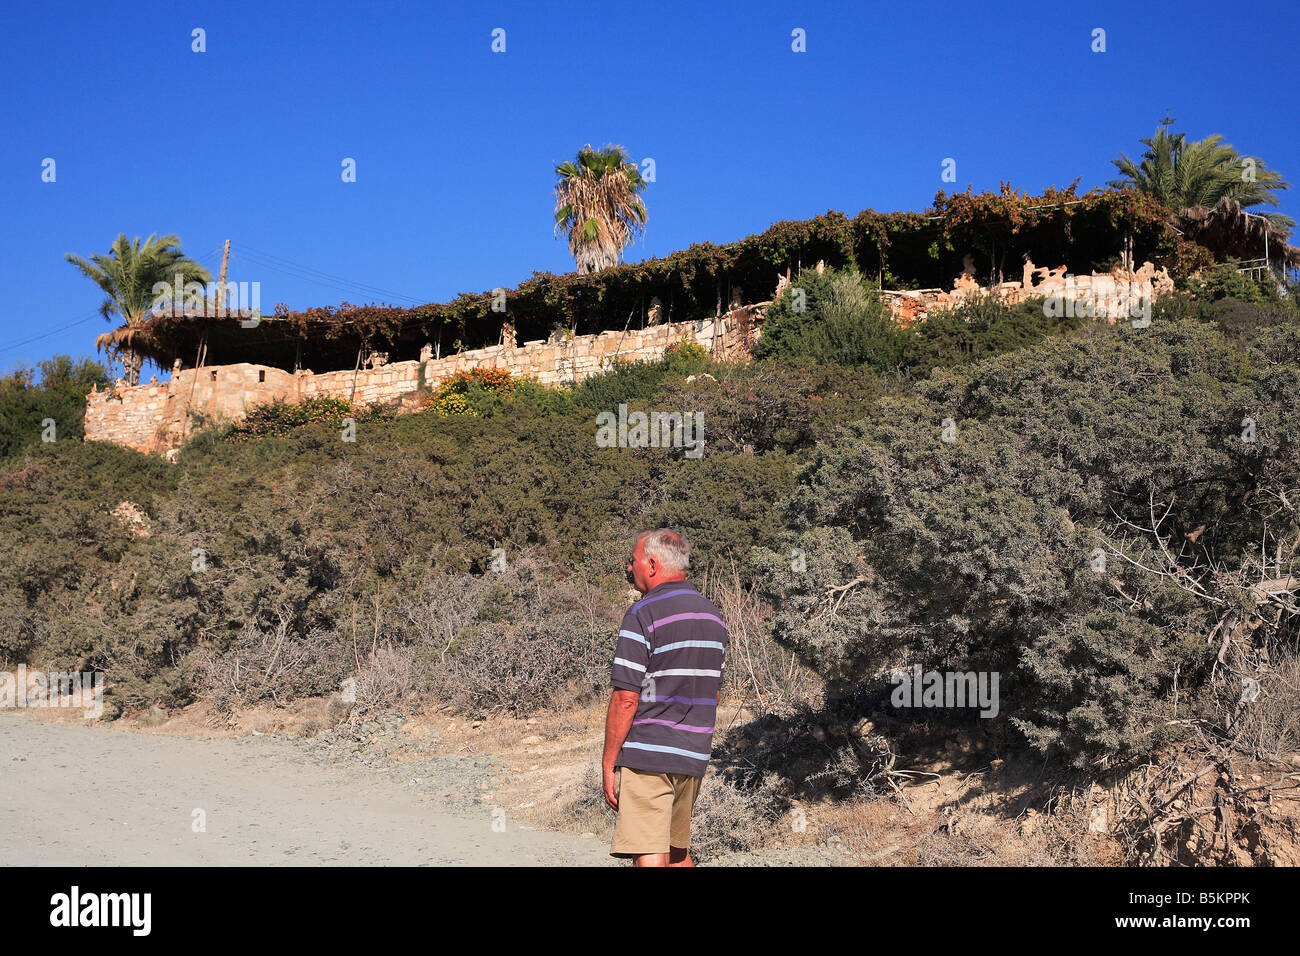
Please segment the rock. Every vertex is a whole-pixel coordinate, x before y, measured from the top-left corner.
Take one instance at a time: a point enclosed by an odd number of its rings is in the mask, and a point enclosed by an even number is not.
[[[148,538],[151,533],[151,524],[146,514],[140,506],[128,500],[123,500],[110,512],[127,530],[133,538]]]
[[[532,746],[542,743],[542,737],[535,735],[531,735],[521,740],[521,744],[525,746]]]
[[[1033,809],[1028,809],[1020,824],[1020,831],[1023,835],[1028,836],[1032,835],[1037,829],[1039,824],[1038,813]]]

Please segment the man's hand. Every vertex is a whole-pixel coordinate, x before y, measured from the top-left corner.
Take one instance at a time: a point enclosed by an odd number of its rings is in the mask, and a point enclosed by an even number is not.
[[[614,811],[618,811],[618,800],[615,792],[616,772],[616,768],[610,764],[603,767],[603,786],[606,802]]]
[[[639,696],[637,692],[624,689],[615,689],[612,694],[607,715],[604,749],[602,763],[603,788],[607,804],[617,812],[618,801],[614,791],[615,777],[615,764],[624,742],[631,728],[639,702]]]

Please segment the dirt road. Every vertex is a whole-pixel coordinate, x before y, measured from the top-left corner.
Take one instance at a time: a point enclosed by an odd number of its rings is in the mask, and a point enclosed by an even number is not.
[[[607,845],[599,838],[521,829],[498,811],[496,830],[490,806],[479,812],[454,812],[434,795],[393,777],[317,764],[289,741],[269,736],[245,738],[193,738],[39,722],[24,715],[0,712],[0,865],[611,865]]]

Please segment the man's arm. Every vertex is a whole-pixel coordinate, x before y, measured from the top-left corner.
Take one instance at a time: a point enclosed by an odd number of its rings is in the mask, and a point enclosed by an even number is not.
[[[605,733],[605,743],[602,764],[603,786],[607,803],[614,810],[618,810],[618,802],[614,792],[615,763],[633,723],[639,702],[639,693],[624,689],[615,689],[612,694],[607,714]]]
[[[618,802],[614,792],[614,778],[615,763],[633,724],[641,696],[641,689],[645,687],[651,648],[641,623],[634,612],[629,610],[622,620],[611,669],[611,684],[614,688],[607,715],[605,745],[602,762],[604,791],[608,805],[617,810]]]

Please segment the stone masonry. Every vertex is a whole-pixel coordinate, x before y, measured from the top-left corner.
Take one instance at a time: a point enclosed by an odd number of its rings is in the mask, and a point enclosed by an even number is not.
[[[716,319],[586,335],[559,342],[531,341],[517,347],[502,345],[421,361],[410,361],[316,374],[307,369],[292,373],[276,368],[245,363],[178,370],[168,382],[129,386],[120,380],[106,391],[92,390],[85,414],[85,440],[109,441],[147,453],[164,454],[176,448],[195,427],[190,415],[216,422],[241,419],[252,407],[277,401],[292,403],[316,397],[338,397],[359,406],[398,401],[422,387],[434,389],[449,376],[464,370],[498,368],[548,386],[569,385],[613,366],[615,360],[657,360],[671,343],[688,341],[698,343],[716,356],[735,359],[747,357],[766,303],[736,309]]]

